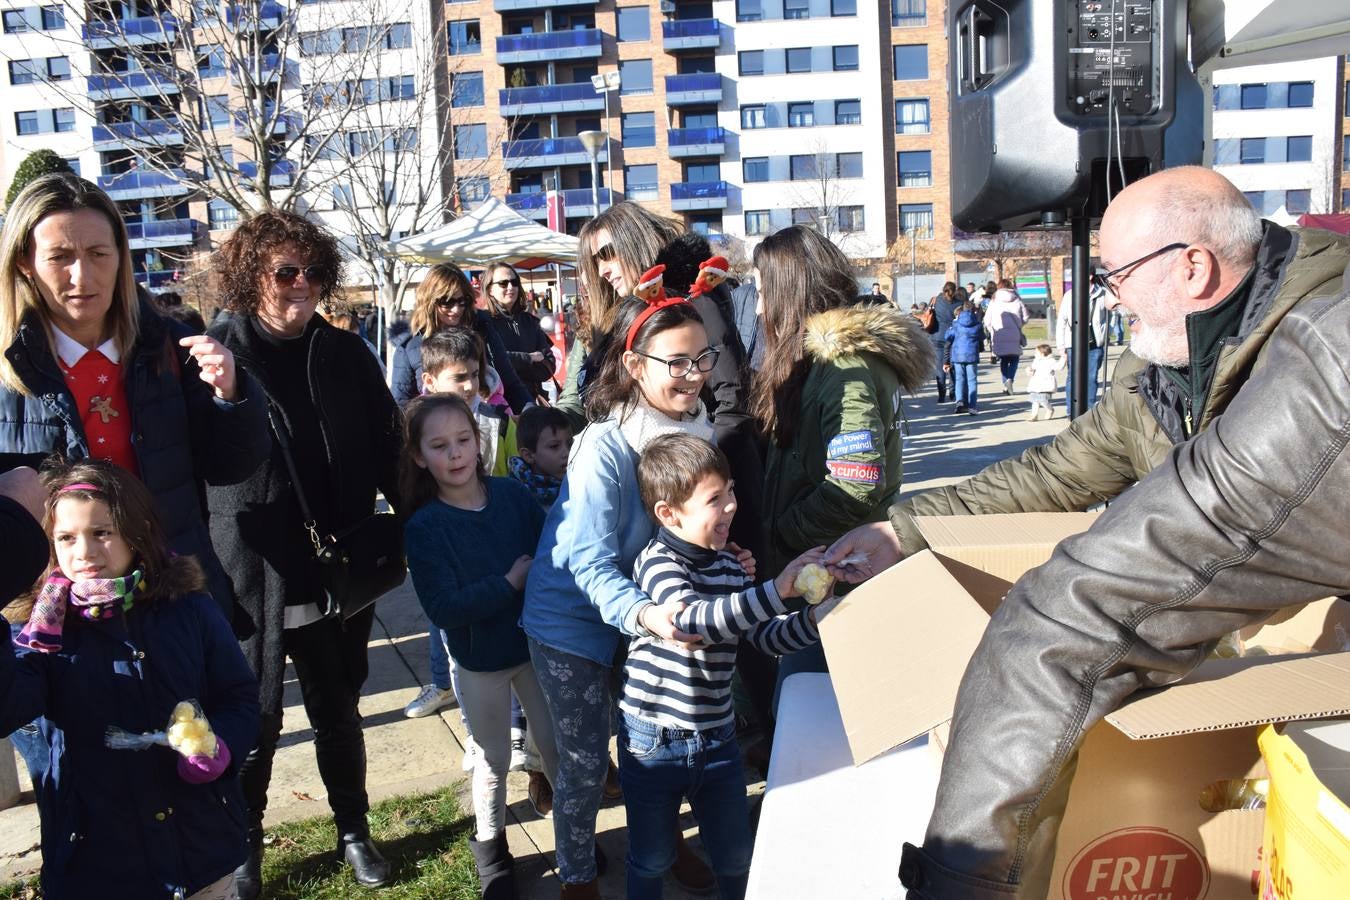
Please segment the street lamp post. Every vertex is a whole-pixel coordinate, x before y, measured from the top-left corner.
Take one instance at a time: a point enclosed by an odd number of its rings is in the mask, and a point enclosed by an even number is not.
[[[591,81],[594,89],[602,94],[604,98],[605,131],[606,135],[606,166],[607,184],[612,186],[612,156],[609,135],[611,129],[609,105],[608,99],[611,92],[617,90],[621,87],[621,73],[617,70],[591,76]]]
[[[602,146],[606,146],[609,139],[608,132],[603,130],[587,130],[579,133],[578,137],[590,156],[593,206],[593,216],[600,212],[599,199],[598,172],[598,154]]]

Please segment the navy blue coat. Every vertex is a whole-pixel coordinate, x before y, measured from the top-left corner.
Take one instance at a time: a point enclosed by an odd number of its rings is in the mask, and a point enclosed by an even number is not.
[[[515,370],[506,347],[487,313],[476,308],[473,312],[472,328],[484,341],[488,364],[494,368],[501,379],[504,395],[513,412],[518,414],[534,401],[534,393],[526,387]],[[423,339],[421,335],[410,331],[392,339],[395,346],[390,379],[390,388],[395,401],[401,409],[422,392],[421,378],[423,371],[421,347]]]
[[[200,380],[198,366],[177,341],[192,332],[184,326],[161,316],[141,301],[139,335],[123,362],[128,366],[126,387],[132,426],[132,442],[142,480],[152,493],[169,547],[177,553],[196,556],[207,577],[207,586],[230,620],[234,601],[230,584],[211,545],[202,499],[203,482],[221,486],[243,481],[264,461],[271,448],[264,397],[258,383],[238,367],[239,402],[218,401],[210,387]],[[57,453],[72,461],[90,456],[82,422],[37,315],[31,311],[24,318],[15,341],[5,352],[17,374],[31,392],[26,396],[0,387],[0,453],[45,455]]]
[[[50,773],[38,790],[43,863],[41,888],[48,899],[99,897],[165,898],[189,895],[230,873],[246,856],[245,807],[236,770],[256,740],[259,713],[258,688],[229,626],[209,595],[192,593],[97,622],[68,619],[61,652],[47,654],[14,647],[12,640],[0,640],[0,731],[5,734],[37,717],[51,749]],[[177,753],[159,744],[143,751],[109,749],[103,744],[106,727],[117,726],[133,733],[163,730],[177,701],[192,698],[200,703],[217,737],[230,748],[231,766],[219,779],[204,785],[189,785],[177,775]]]
[[[946,335],[947,348],[946,361],[952,363],[961,363],[965,364],[978,362],[983,332],[981,321],[974,313],[966,311],[959,314]]]

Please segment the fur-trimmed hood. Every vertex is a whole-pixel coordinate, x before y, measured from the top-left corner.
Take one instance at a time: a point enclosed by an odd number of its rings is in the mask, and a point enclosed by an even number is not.
[[[870,353],[882,357],[896,372],[900,385],[909,392],[917,390],[931,375],[934,364],[934,348],[916,319],[891,306],[865,305],[834,308],[811,316],[805,324],[804,349],[811,357],[822,362],[830,362],[851,355]]]

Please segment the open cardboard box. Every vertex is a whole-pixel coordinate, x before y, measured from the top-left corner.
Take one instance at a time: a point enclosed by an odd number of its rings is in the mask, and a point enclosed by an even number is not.
[[[1206,662],[1181,684],[1140,695],[1089,732],[1081,748],[1078,769],[1061,828],[1050,896],[1076,900],[1171,896],[1175,900],[1250,898],[1261,842],[1262,810],[1209,813],[1198,804],[1201,789],[1217,780],[1256,777],[1264,773],[1254,735],[1262,722],[1350,715],[1350,652],[1311,656],[1247,658]],[[918,520],[930,549],[905,560],[851,592],[820,624],[844,728],[857,765],[941,725],[950,718],[962,674],[993,612],[1017,576],[1046,559],[1058,541],[1091,525],[1079,514],[1024,514]],[[1324,600],[1270,627],[1259,643],[1296,649],[1337,649],[1333,624],[1346,614],[1344,601]],[[1004,579],[985,571],[986,565],[997,568]],[[932,743],[940,748],[945,736],[937,733]]]

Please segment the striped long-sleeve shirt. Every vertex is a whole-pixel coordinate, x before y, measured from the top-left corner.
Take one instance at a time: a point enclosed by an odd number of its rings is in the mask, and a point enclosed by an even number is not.
[[[771,580],[755,586],[732,554],[695,546],[662,529],[635,560],[634,581],[658,604],[682,602],[687,606],[674,620],[680,630],[702,636],[704,644],[691,652],[652,637],[635,638],[629,648],[620,707],[627,713],[673,729],[706,730],[732,722],[731,685],[737,643],[743,638],[767,653],[780,654],[797,651],[819,640],[818,628],[805,611],[790,614]]]

